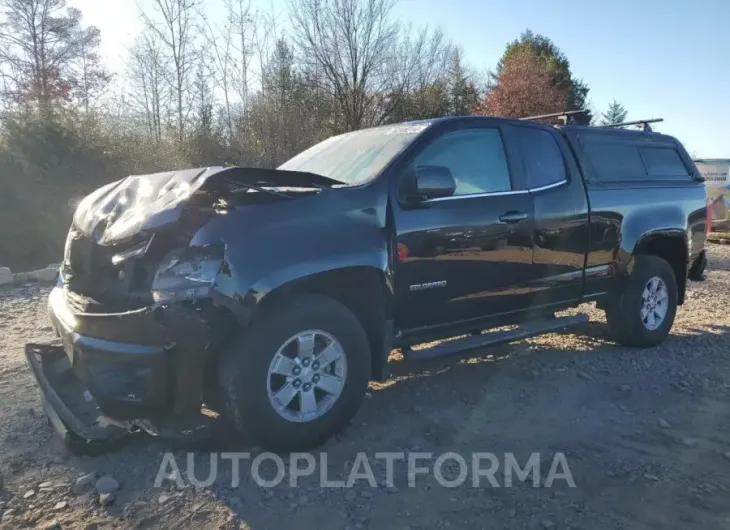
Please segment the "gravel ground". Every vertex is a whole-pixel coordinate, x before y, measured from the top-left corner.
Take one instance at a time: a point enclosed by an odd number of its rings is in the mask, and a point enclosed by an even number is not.
[[[217,479],[208,487],[190,487],[185,454],[179,448],[170,453],[181,467],[183,482],[153,486],[168,445],[144,437],[116,452],[93,458],[68,455],[44,420],[37,388],[23,360],[22,345],[52,337],[45,316],[46,287],[30,285],[0,291],[0,524],[7,527],[103,528],[324,528],[525,528],[529,529],[730,528],[730,359],[726,356],[730,323],[730,246],[712,245],[708,281],[692,284],[669,339],[663,346],[643,351],[619,347],[606,337],[602,313],[586,305],[592,322],[573,330],[483,350],[467,359],[405,364],[394,354],[391,380],[374,386],[350,428],[320,449],[327,455],[326,465],[318,461],[317,472],[292,487],[288,478],[273,488],[260,487],[251,477],[250,463],[242,462],[239,487],[231,487],[231,460],[219,462]],[[374,460],[375,453],[388,451],[458,453],[470,461],[473,452],[492,452],[500,462],[495,488],[486,479],[475,489],[471,476],[459,487],[444,488],[431,473],[421,476],[409,488],[405,462],[395,462],[394,486],[385,486],[384,460]],[[359,452],[365,452],[373,464],[376,488],[361,478],[350,488],[320,488],[320,471],[326,470],[328,480],[347,480]],[[540,453],[540,484],[516,479],[506,488],[504,454],[512,453],[523,468],[532,453]],[[557,477],[550,488],[546,481],[554,457],[562,453],[576,487]],[[194,452],[196,477],[203,481],[210,467],[210,453]],[[216,450],[259,452],[227,440],[219,442]],[[452,462],[442,467],[445,478],[453,478],[460,468]],[[264,465],[261,474],[271,480],[275,470]]]

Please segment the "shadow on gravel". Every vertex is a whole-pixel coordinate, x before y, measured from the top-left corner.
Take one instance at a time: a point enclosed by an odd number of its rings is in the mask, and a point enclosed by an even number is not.
[[[616,344],[612,337],[606,324],[602,322],[591,321],[589,322],[572,327],[556,331],[555,334],[562,335],[575,335],[595,340],[602,344]]]
[[[510,343],[467,352],[461,355],[420,361],[405,361],[400,353],[391,352],[389,364],[389,370],[391,378],[419,377],[437,375],[450,371],[452,375],[461,370],[473,370],[473,365],[480,365],[479,369],[493,372],[500,369],[500,364],[515,355],[530,350],[529,346],[532,339],[524,339]],[[571,336],[570,348],[551,347],[539,348],[541,350],[554,350],[570,355],[583,355],[587,349],[592,349],[598,347],[615,345],[605,324],[600,322],[589,322],[550,333],[561,336]]]

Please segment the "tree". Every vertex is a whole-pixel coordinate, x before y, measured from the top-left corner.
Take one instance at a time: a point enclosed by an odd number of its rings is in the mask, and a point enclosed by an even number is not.
[[[259,20],[258,12],[251,10],[250,0],[225,0],[226,12],[226,22],[230,30],[230,52],[231,56],[230,69],[231,83],[238,96],[245,116],[248,105],[248,97],[250,90],[251,71],[257,36],[257,24]],[[265,35],[262,40],[267,40]]]
[[[331,93],[343,117],[345,130],[354,130],[370,124],[375,120],[376,95],[381,87],[387,83],[385,72],[386,62],[397,43],[397,26],[390,20],[389,16],[394,4],[393,0],[303,0],[291,4],[295,41],[305,57],[311,58],[321,67],[323,75],[321,88]]]
[[[392,97],[399,102],[394,108],[389,121],[399,122],[440,117],[450,115],[452,111],[452,101],[448,83],[446,78],[440,78],[431,83],[424,84],[413,90],[393,94]]]
[[[82,27],[82,14],[78,9],[66,8],[66,0],[0,0],[0,7],[4,8],[4,19],[0,24],[0,75],[4,80],[4,96],[18,103],[33,102],[41,115],[49,116],[56,104],[71,100],[73,90],[81,86],[81,99],[87,106],[92,93],[107,84],[108,76],[100,66],[96,51],[100,43],[100,33],[96,27]]]
[[[401,97],[436,79],[446,67],[450,45],[440,31],[430,32],[426,28],[414,34],[391,17],[394,0],[300,0],[291,4],[294,42],[305,64],[316,65],[319,74],[315,78],[319,90],[325,93],[334,101],[341,125],[340,132],[358,129],[387,122],[396,108],[403,103]]]
[[[552,73],[546,64],[535,51],[529,48],[525,48],[511,52],[509,60],[501,67],[494,86],[490,88],[482,105],[475,114],[521,117],[559,112],[565,109],[568,101],[568,95],[554,84]]]
[[[613,100],[606,112],[602,113],[600,124],[603,125],[608,125],[622,123],[626,121],[627,111],[624,106],[615,100]]]
[[[542,65],[542,70],[550,74],[552,84],[559,91],[564,94],[565,101],[564,108],[551,109],[545,113],[585,109],[589,89],[583,81],[574,77],[570,69],[570,64],[564,53],[547,37],[534,33],[528,29],[519,38],[508,45],[502,57],[498,63],[495,78],[499,77],[515,56],[521,56],[522,52],[529,50]],[[590,113],[574,116],[575,121],[580,124],[586,125],[591,122]]]
[[[262,73],[262,89],[259,103],[265,108],[264,116],[267,165],[274,166],[294,154],[293,147],[298,131],[291,125],[300,121],[296,100],[301,83],[298,75],[294,67],[294,58],[292,50],[285,40],[281,39],[276,42],[274,50],[269,61],[265,66]]]
[[[78,60],[78,65],[75,69],[76,73],[77,82],[74,88],[74,94],[84,110],[88,115],[92,106],[107,87],[112,78],[112,76],[102,64],[101,60],[97,51],[101,41],[100,33],[98,29],[94,28],[93,38],[81,41]]]
[[[162,44],[157,34],[148,30],[139,36],[131,50],[127,74],[128,89],[132,103],[135,105],[135,110],[141,111],[144,117],[148,132],[155,140],[161,141],[163,132],[163,124],[162,119],[167,100],[166,84],[165,77],[166,73],[162,51]]]
[[[457,47],[453,52],[448,74],[449,82],[450,109],[449,113],[456,116],[472,114],[479,104],[479,91],[473,81],[465,70],[462,63],[461,52]]]
[[[214,105],[213,90],[210,84],[211,75],[207,66],[211,63],[204,52],[202,52],[198,62],[193,87],[194,94],[196,101],[194,112],[195,129],[197,134],[210,137],[213,132],[213,109]]]
[[[231,50],[233,34],[230,20],[226,20],[223,28],[214,27],[204,16],[205,44],[208,49],[212,64],[213,78],[223,97],[224,105],[224,117],[228,141],[233,138],[232,92],[231,88],[232,80],[233,59]]]
[[[151,15],[143,11],[142,16],[148,28],[157,34],[172,61],[172,71],[169,76],[169,82],[175,96],[175,110],[177,121],[177,132],[180,140],[183,139],[186,119],[191,109],[188,95],[191,87],[194,73],[194,65],[197,55],[194,49],[194,20],[199,0],[154,0],[153,4],[155,13]]]

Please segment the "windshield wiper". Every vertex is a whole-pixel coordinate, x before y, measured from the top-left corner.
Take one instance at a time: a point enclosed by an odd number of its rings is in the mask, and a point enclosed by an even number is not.
[[[266,168],[229,168],[228,181],[241,186],[256,186],[261,188],[270,187],[278,187],[282,188],[291,187],[310,187],[326,189],[338,185],[347,185],[347,183],[314,173],[301,171],[285,170]]]
[[[252,190],[254,191],[268,193],[282,198],[289,199],[294,198],[290,195],[267,187],[262,187],[252,184],[237,182],[227,178],[226,181],[230,186],[229,191],[232,193],[236,193],[247,192]]]
[[[312,187],[320,189],[330,189],[336,186],[349,186],[348,183],[315,173],[285,170],[275,170],[280,173],[272,175],[281,178],[275,178],[271,180],[271,186],[292,187]],[[292,176],[292,180],[287,180],[285,184],[279,182],[283,176],[282,173],[290,174],[286,177]],[[263,182],[257,182],[260,186]]]

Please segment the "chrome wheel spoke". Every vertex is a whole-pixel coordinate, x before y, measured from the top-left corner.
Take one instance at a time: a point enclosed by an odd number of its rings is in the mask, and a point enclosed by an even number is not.
[[[338,344],[333,342],[323,349],[316,358],[315,361],[319,363],[320,367],[323,368],[332,362],[336,361],[342,357],[342,352]]]
[[[315,333],[306,333],[299,336],[297,341],[298,343],[297,354],[300,360],[302,359],[311,357],[313,355],[315,339]]]
[[[292,382],[288,382],[280,388],[272,397],[272,399],[276,404],[278,409],[283,409],[287,407],[292,401],[298,392],[298,390],[293,386]]]
[[[344,382],[342,378],[328,374],[319,374],[319,379],[314,385],[331,395],[338,395],[341,391],[344,385]]]
[[[315,394],[313,390],[308,391],[304,391],[300,392],[300,412],[301,416],[305,419],[310,417],[317,416],[318,407]]]
[[[277,353],[272,362],[270,371],[275,374],[287,376],[291,376],[294,369],[298,366],[296,362],[288,357],[280,353]]]

